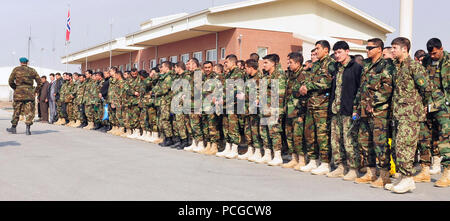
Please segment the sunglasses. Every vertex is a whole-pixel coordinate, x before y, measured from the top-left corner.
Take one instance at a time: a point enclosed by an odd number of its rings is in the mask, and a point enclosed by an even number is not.
[[[379,47],[373,46],[368,46],[365,48],[369,51],[373,50],[374,49]]]

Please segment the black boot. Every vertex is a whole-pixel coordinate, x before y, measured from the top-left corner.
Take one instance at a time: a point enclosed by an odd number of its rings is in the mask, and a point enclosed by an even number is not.
[[[171,137],[167,138],[165,138],[164,142],[161,144],[159,145],[162,147],[167,147],[173,145],[173,141]]]
[[[88,125],[87,122],[83,122],[79,127],[76,128],[83,128],[87,126]]]
[[[181,141],[180,137],[175,137],[173,140],[173,145],[170,146],[170,148],[174,149],[178,147],[181,143]]]
[[[184,150],[185,147],[189,146],[189,144],[188,139],[182,139],[180,144],[176,147],[178,151],[179,150]]]
[[[30,126],[31,125],[26,125],[26,135],[31,135]]]
[[[93,130],[98,130],[103,127],[101,123],[97,123],[95,127],[94,126]]]
[[[12,125],[12,127],[10,128],[5,129],[8,130],[6,131],[12,134],[16,134],[17,132],[16,133],[16,128],[17,126],[16,125]]]

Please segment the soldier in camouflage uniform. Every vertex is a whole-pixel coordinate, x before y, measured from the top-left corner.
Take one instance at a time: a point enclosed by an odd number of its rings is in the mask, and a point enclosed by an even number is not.
[[[152,90],[152,96],[156,97],[159,108],[159,121],[158,123],[160,130],[164,137],[164,142],[160,144],[160,146],[167,147],[173,145],[173,133],[171,121],[171,102],[172,96],[171,89],[173,78],[173,67],[171,62],[167,61],[162,63],[160,71],[161,71],[159,81]]]
[[[174,132],[179,137],[180,141],[178,144],[174,144],[173,148],[177,148],[178,150],[182,150],[186,147],[189,146],[188,138],[189,134],[189,116],[182,112],[180,113],[175,114],[175,118],[173,122]],[[176,64],[175,65],[175,71],[178,75],[174,78],[174,82],[177,80],[186,80],[189,84],[183,86],[188,86],[191,81],[190,76],[190,72],[186,70],[186,65],[181,61]],[[191,109],[189,103],[189,113]],[[184,84],[181,81],[180,82],[180,84]]]
[[[202,104],[202,100],[201,97],[196,98],[195,96],[201,95],[202,91],[202,86],[199,82],[195,82],[195,78],[196,74],[202,73],[199,62],[196,58],[193,58],[188,61],[187,67],[190,72],[191,102],[191,107],[193,111],[189,116],[191,129],[192,145],[183,150],[190,151],[198,150],[199,148],[203,149],[205,147],[204,142],[203,126],[201,110],[202,110],[200,105],[200,109],[197,109],[196,102]]]
[[[369,58],[364,61],[364,65],[360,88],[356,97],[354,105],[353,116],[360,118],[359,136],[358,137],[361,148],[360,153],[362,166],[368,167],[365,175],[355,180],[356,183],[371,183],[371,187],[382,188],[387,184],[391,182],[389,177],[390,163],[390,157],[391,153],[388,145],[389,127],[389,112],[393,89],[392,76],[395,71],[395,67],[390,59],[384,59],[382,56],[384,45],[381,39],[376,38],[368,40],[368,44],[367,49]],[[376,171],[376,164],[380,169],[380,175],[377,180]]]
[[[223,98],[216,103],[222,103],[226,110],[223,117],[223,131],[225,138],[226,143],[225,150],[216,154],[216,156],[221,157],[234,158],[238,157],[238,146],[240,143],[239,122],[239,118],[237,110],[237,104],[235,96],[238,92],[243,92],[244,90],[243,86],[244,82],[244,74],[241,69],[237,68],[237,56],[232,54],[227,56],[224,65],[227,72],[224,77],[225,83],[223,87],[225,91]],[[238,81],[242,81],[242,86],[240,86]],[[229,92],[233,96],[226,96]]]
[[[76,88],[77,86],[75,82],[72,77],[70,77],[68,82],[67,89],[64,101],[66,106],[67,117],[69,121],[69,123],[65,125],[67,126],[71,126],[75,124],[76,118],[74,103],[74,99],[76,96]],[[74,76],[76,75],[71,75]]]
[[[74,100],[74,104],[78,111],[77,112],[77,116],[76,116],[78,123],[73,127],[82,128],[86,126],[87,126],[87,120],[85,114],[84,106],[83,101],[85,96],[85,91],[87,80],[86,75],[81,75],[79,78],[79,82],[76,96]]]
[[[432,143],[437,142],[437,149],[439,150],[439,154],[442,159],[441,163],[438,155],[433,158],[433,167],[434,173],[438,173],[441,169],[439,164],[440,162],[444,168],[444,172],[442,176],[434,185],[438,187],[450,187],[450,173],[449,169],[450,163],[450,143],[449,145],[450,132],[450,56],[448,52],[443,50],[442,44],[440,40],[436,38],[432,38],[427,43],[428,56],[421,62],[426,68],[428,78],[432,88],[432,101],[428,107],[429,118],[433,123],[432,131],[438,135],[432,139]],[[427,168],[423,167],[421,173],[414,178],[421,178],[418,180],[424,180],[428,181],[429,176]]]
[[[334,61],[329,55],[330,45],[327,40],[317,41],[315,53],[317,54],[318,61],[314,62],[311,72],[300,90],[301,95],[309,95],[307,110],[304,133],[306,142],[307,156],[310,161],[306,166],[299,168],[304,172],[309,172],[317,168],[317,166],[321,161],[324,165],[321,167],[328,168],[330,160],[329,153],[328,106],[333,74],[336,71]]]
[[[264,157],[260,160],[256,161],[256,163],[266,163],[271,166],[280,166],[283,162],[281,154],[281,150],[283,145],[283,139],[282,141],[283,134],[282,121],[285,115],[285,98],[287,82],[286,74],[279,68],[277,68],[280,59],[277,54],[269,54],[263,58],[264,62],[263,66],[264,74],[259,86],[260,92],[259,96],[260,114],[260,119],[261,123],[260,128],[260,132],[263,143],[264,151]],[[278,106],[273,106],[272,102],[273,96],[277,93],[278,97]],[[264,80],[266,83],[266,93],[264,93]],[[278,92],[276,89],[275,84],[278,84]],[[274,156],[272,159],[272,150],[274,152]]]
[[[220,139],[220,133],[218,129],[218,117],[216,113],[214,98],[218,99],[216,92],[217,91],[223,92],[222,84],[220,80],[218,75],[213,71],[213,62],[208,61],[203,64],[203,72],[204,70],[203,79],[204,84],[203,87],[203,105],[207,103],[210,104],[207,106],[203,106],[203,113],[202,119],[203,125],[203,133],[205,137],[206,148],[202,150],[203,149],[198,149],[197,152],[210,155],[215,155],[218,151],[218,147]],[[220,96],[222,95],[220,92]]]
[[[126,92],[127,85],[129,84],[132,79],[131,75],[129,71],[125,71],[123,75],[123,79],[121,83],[120,90],[119,89],[121,97],[120,95],[121,110],[122,114],[119,120],[121,127],[119,130],[120,133],[118,133],[120,136],[125,137],[132,134],[130,133],[133,132],[129,129],[128,130],[125,128],[129,128],[129,122],[128,124],[127,114],[128,106],[129,108],[128,101],[128,96]]]
[[[127,137],[130,138],[135,138],[140,136],[140,131],[139,118],[141,111],[139,106],[141,94],[140,93],[141,90],[140,77],[138,77],[138,71],[134,67],[131,71],[131,76],[127,84],[124,85],[124,89],[126,94],[127,110],[126,108],[127,116],[127,120],[128,124],[126,129],[128,134]]]
[[[42,83],[39,76],[36,71],[32,68],[27,66],[28,62],[28,58],[20,58],[21,66],[15,68],[12,72],[9,78],[9,83],[10,87],[14,90],[14,94],[13,98],[14,100],[13,105],[14,111],[11,123],[12,127],[7,129],[7,131],[13,134],[16,134],[16,129],[19,119],[21,115],[25,115],[26,131],[26,135],[31,135],[30,127],[33,123],[33,120],[35,116],[35,99],[34,95],[41,89]],[[36,90],[33,86],[33,79],[37,85]]]
[[[112,130],[108,131],[107,133],[115,135],[118,132],[119,128],[119,122],[118,118],[121,117],[120,112],[118,111],[120,108],[120,95],[119,91],[120,87],[120,81],[122,78],[121,74],[118,70],[117,67],[113,67],[110,69],[111,75],[110,82],[107,99],[109,116],[110,123],[112,127]]]
[[[63,76],[63,82],[61,87],[59,93],[60,94],[59,99],[57,102],[57,110],[59,119],[58,122],[55,123],[55,125],[63,125],[67,123],[67,114],[65,102],[65,97],[67,92],[68,82],[69,81],[68,78],[69,78],[68,73],[64,73]]]
[[[262,158],[261,149],[263,147],[262,140],[260,134],[260,118],[258,114],[258,109],[256,104],[257,96],[257,90],[259,86],[259,81],[263,76],[262,72],[259,70],[258,61],[250,59],[245,62],[246,78],[247,79],[246,86],[246,91],[244,95],[244,93],[238,94],[237,98],[242,100],[245,99],[246,112],[244,116],[245,122],[244,124],[245,128],[245,137],[246,144],[248,148],[246,154],[237,156],[239,160],[248,160],[252,162],[256,162]]]
[[[285,106],[286,112],[286,128],[285,130],[289,152],[292,156],[291,161],[281,166],[284,168],[293,168],[299,170],[301,166],[305,166],[305,163],[303,147],[303,138],[304,122],[306,111],[306,98],[300,95],[299,92],[300,87],[304,82],[306,75],[306,73],[303,68],[303,56],[299,53],[292,52],[288,56],[289,71],[287,71],[288,81],[286,91],[286,102]]]
[[[404,193],[415,189],[415,184],[412,175],[414,171],[413,165],[415,152],[418,142],[420,127],[420,122],[424,121],[426,117],[426,111],[425,107],[428,105],[431,94],[431,88],[428,80],[426,76],[426,72],[423,66],[411,59],[409,55],[410,41],[402,37],[392,40],[393,52],[395,60],[396,72],[393,76],[394,90],[392,101],[392,114],[395,124],[393,135],[393,145],[396,151],[397,163],[397,168],[401,175],[399,181],[394,184],[386,184],[385,188],[397,193]]]

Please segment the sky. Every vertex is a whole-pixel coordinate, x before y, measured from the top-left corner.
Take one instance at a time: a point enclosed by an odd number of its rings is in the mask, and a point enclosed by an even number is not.
[[[31,31],[30,65],[39,66],[65,71],[66,67],[59,59],[66,54],[78,51],[110,40],[111,24],[113,24],[112,37],[117,38],[139,30],[139,24],[151,18],[184,12],[191,13],[200,11],[209,7],[239,2],[243,0],[167,0],[163,1],[157,0],[129,0],[125,1],[109,0],[78,0],[74,1],[60,0],[24,0],[2,2],[0,9],[0,26],[4,30],[0,37],[0,66],[16,66],[20,57],[27,56],[28,40]],[[450,7],[450,0],[414,0],[414,17],[412,51],[425,48],[426,41],[433,37],[438,37],[443,41],[444,49],[450,48],[450,21],[447,14]],[[396,32],[388,35],[386,46],[392,41],[398,35],[399,25],[399,14],[400,0],[342,0],[353,6],[395,28]],[[65,26],[69,6],[71,11],[71,44],[65,49]],[[79,71],[79,65],[69,65],[69,71]]]

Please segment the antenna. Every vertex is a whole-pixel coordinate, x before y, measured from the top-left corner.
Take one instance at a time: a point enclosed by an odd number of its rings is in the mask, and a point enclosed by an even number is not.
[[[30,54],[31,40],[31,24],[30,26],[30,34],[28,40],[28,47],[27,56],[28,60],[31,60]]]

